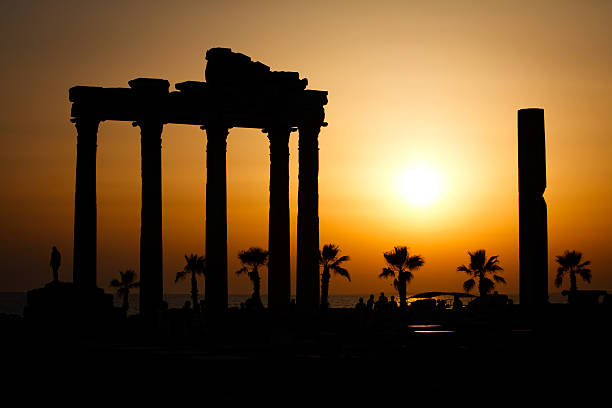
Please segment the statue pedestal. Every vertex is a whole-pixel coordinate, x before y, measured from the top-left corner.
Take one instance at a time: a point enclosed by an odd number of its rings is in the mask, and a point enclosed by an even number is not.
[[[86,325],[110,319],[116,313],[113,304],[113,295],[104,293],[103,289],[95,287],[88,289],[77,288],[73,283],[55,281],[47,284],[42,288],[27,291],[27,305],[24,310],[24,317],[27,321],[46,324],[62,322]]]

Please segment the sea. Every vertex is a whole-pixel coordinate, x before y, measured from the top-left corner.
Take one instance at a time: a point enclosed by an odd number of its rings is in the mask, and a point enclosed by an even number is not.
[[[25,292],[0,292],[0,314],[11,314],[22,315],[27,302],[27,297]],[[351,294],[347,295],[329,295],[330,306],[336,308],[353,308],[361,297],[366,301],[370,295],[358,294]],[[166,294],[164,298],[170,308],[182,308],[186,301],[192,300],[190,294]],[[228,303],[229,307],[238,307],[251,296],[247,294],[230,294],[228,297]],[[139,300],[138,293],[129,295],[129,305],[128,314],[137,314]],[[553,303],[567,303],[567,298],[559,293],[550,293],[550,301]],[[507,295],[516,304],[520,303],[518,294]],[[114,296],[115,306],[120,307],[122,302],[118,296]],[[267,297],[264,293],[262,296],[262,302],[267,306]]]

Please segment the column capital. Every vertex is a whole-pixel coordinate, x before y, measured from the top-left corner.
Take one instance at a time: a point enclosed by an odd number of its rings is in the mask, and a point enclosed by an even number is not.
[[[278,125],[273,125],[262,129],[262,133],[268,134],[272,132],[273,133],[283,131],[287,131],[290,133],[296,132],[299,128],[284,124],[280,124]]]
[[[287,126],[272,127],[262,130],[262,132],[266,133],[268,139],[270,143],[271,150],[277,146],[287,147],[289,140],[291,132],[298,130]]]
[[[160,132],[161,131],[166,123],[158,119],[145,119],[141,120],[132,122],[132,126],[135,127],[140,127],[141,129],[144,127],[153,130],[157,127],[159,127]]]
[[[70,121],[75,124],[76,129],[79,134],[84,131],[94,132],[97,133],[101,120],[94,118],[80,117],[75,118],[71,118]]]
[[[229,129],[233,128],[231,127],[221,123],[211,123],[209,124],[200,126],[200,129],[207,131],[218,133],[223,133],[227,134],[229,133]]]
[[[207,150],[208,152],[212,147],[213,151],[227,150],[227,137],[229,133],[229,128],[226,127],[213,125],[213,126],[210,125],[206,128],[203,127],[206,133]]]

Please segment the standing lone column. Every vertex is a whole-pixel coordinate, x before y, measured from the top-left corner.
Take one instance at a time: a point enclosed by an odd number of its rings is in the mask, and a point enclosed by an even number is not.
[[[207,174],[206,181],[206,229],[205,233],[206,259],[207,272],[205,276],[205,290],[206,308],[211,311],[217,312],[226,310],[228,305],[228,278],[227,241],[227,197],[226,174],[226,156],[228,128],[213,124],[202,128],[206,130],[207,144],[206,167]]]
[[[287,308],[290,302],[290,225],[289,202],[289,140],[291,128],[287,126],[281,126],[268,129],[268,136],[270,143],[270,185],[269,222],[269,239],[268,248],[269,252],[268,271],[268,308],[277,310]]]
[[[297,240],[297,264],[296,303],[298,308],[303,311],[315,311],[319,308],[320,288],[319,265],[318,261],[319,241],[318,194],[318,136],[320,132],[320,125],[304,124],[299,127],[299,177]]]
[[[97,134],[99,125],[99,120],[84,118],[72,119],[75,124],[77,131],[77,148],[76,171],[74,226],[73,280],[74,285],[81,289],[96,288],[97,237],[96,171]]]
[[[539,306],[548,303],[548,255],[547,232],[547,207],[543,195],[546,188],[545,131],[543,109],[520,109],[518,113],[518,167],[519,189],[519,251],[520,273],[519,280],[520,304],[527,306]]]
[[[163,123],[153,120],[146,120],[135,123],[135,127],[139,125],[141,133],[142,181],[142,200],[140,246],[140,314],[148,318],[153,318],[157,310],[163,301],[163,269],[162,246],[162,223],[161,160],[161,136],[163,128]]]

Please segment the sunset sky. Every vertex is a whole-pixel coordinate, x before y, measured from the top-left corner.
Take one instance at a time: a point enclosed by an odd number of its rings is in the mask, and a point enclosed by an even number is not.
[[[309,81],[309,88],[329,91],[326,120],[330,125],[320,133],[320,244],[335,242],[352,260],[346,264],[353,281],[332,277],[331,294],[393,292],[392,282],[377,278],[385,262],[382,253],[402,244],[426,259],[407,291],[460,290],[466,277],[455,268],[468,260],[467,251],[483,248],[500,259],[508,285],[498,289],[508,294],[518,293],[517,109],[536,106],[545,109],[548,187],[545,196],[548,205],[550,292],[561,291],[553,286],[555,257],[567,249],[580,250],[592,263],[592,289],[612,290],[612,1],[259,1],[162,2],[2,1],[0,5],[1,38],[0,181],[1,258],[0,291],[26,291],[50,281],[49,254],[55,244],[64,255],[59,279],[72,279],[76,131],[70,120],[69,88],[77,84],[127,88],[127,80],[139,77],[163,77],[172,83],[204,79],[205,50],[218,46],[231,48],[278,70],[297,71]],[[128,122],[103,122],[98,132],[98,285],[106,289],[119,270],[138,269],[140,214],[140,135]],[[174,274],[184,266],[183,253],[204,253],[205,133],[196,126],[166,125],[162,136],[164,260],[165,292],[186,294],[188,282],[174,283]],[[250,292],[248,278],[235,276],[238,252],[251,246],[267,247],[268,213],[269,147],[266,135],[256,130],[232,129],[228,138],[228,218],[230,293],[241,294]],[[297,133],[290,140],[292,286],[294,291],[297,206]]]

